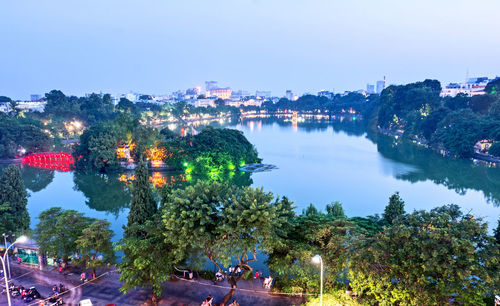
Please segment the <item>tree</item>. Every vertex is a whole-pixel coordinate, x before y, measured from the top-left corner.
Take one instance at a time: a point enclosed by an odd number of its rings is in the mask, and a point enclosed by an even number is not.
[[[316,254],[321,254],[325,267],[325,274],[329,275],[325,287],[328,290],[334,287],[339,277],[343,275],[347,264],[350,236],[349,232],[354,228],[354,223],[345,218],[339,218],[331,214],[326,214],[309,208],[300,215],[291,217],[288,223],[288,227],[283,238],[284,243],[275,249],[269,254],[268,265],[272,272],[279,275],[282,283],[287,284],[287,288],[293,287],[308,292],[317,292],[319,288],[319,281],[317,277],[317,267],[311,263],[311,258]]]
[[[163,234],[164,226],[162,222],[160,213],[156,215],[142,225],[134,224],[135,232],[145,233],[140,236],[126,235],[119,241],[116,250],[125,253],[119,265],[120,279],[123,283],[120,290],[125,293],[129,292],[131,289],[151,287],[153,294],[153,302],[162,294],[165,282],[173,271],[173,267],[178,261],[174,260],[172,245],[165,244]]]
[[[12,101],[10,97],[2,96],[0,96],[0,103],[2,103],[7,102],[7,103]]]
[[[126,232],[126,235],[138,235],[135,231],[134,225],[143,225],[154,216],[157,211],[157,203],[154,197],[149,180],[149,175],[147,167],[145,163],[141,161],[135,170],[135,175],[136,179],[133,183],[132,190],[132,196]]]
[[[404,207],[404,202],[399,195],[399,192],[395,192],[389,199],[389,203],[385,208],[383,216],[384,219],[387,224],[392,224],[396,219],[400,219],[404,216],[405,212]]]
[[[24,149],[26,153],[42,151],[49,151],[52,145],[52,141],[49,135],[42,130],[40,122],[20,117],[21,118],[13,118],[0,113],[0,157],[11,158],[19,156],[20,151]]]
[[[485,92],[491,94],[495,94],[500,92],[500,78],[496,78],[496,79],[491,81],[487,84],[485,88]]]
[[[326,208],[327,212],[328,215],[333,217],[336,218],[344,218],[345,216],[345,214],[341,203],[337,201],[336,201],[330,204],[327,204]]]
[[[224,297],[222,304],[227,303],[235,293],[238,281],[248,273],[252,273],[253,269],[250,263],[257,260],[257,246],[261,251],[270,252],[281,243],[280,234],[289,221],[288,216],[291,210],[290,202],[273,198],[272,193],[266,193],[259,189],[227,186],[217,182],[210,182],[198,181],[195,185],[169,192],[164,195],[162,201],[162,208],[165,240],[172,248],[176,259],[191,258],[199,260],[206,258],[216,266],[218,271],[226,275],[227,280],[231,286],[231,291]],[[237,262],[236,266],[244,272],[240,275],[225,272],[224,266],[228,266],[235,258]]]
[[[90,223],[94,221],[94,219],[89,218],[74,210],[64,210],[59,207],[53,207],[42,212],[39,216],[39,221],[34,231],[34,237],[40,247],[40,251],[48,256],[58,258],[62,258],[64,262],[68,262],[69,257],[75,253],[78,249],[76,241],[82,236],[84,229],[88,227]]]
[[[496,141],[498,142],[493,143],[487,152],[491,155],[498,157],[500,157],[500,141]]]
[[[84,169],[94,169],[100,172],[106,172],[114,169],[118,167],[117,152],[116,154],[117,144],[116,136],[111,127],[102,125],[93,126],[85,131],[80,137],[80,143],[74,153],[77,168]]]
[[[349,277],[353,290],[359,294],[361,298],[370,304],[391,305],[448,305],[452,297],[458,304],[473,305],[481,305],[486,293],[493,292],[498,280],[499,268],[498,246],[494,245],[492,237],[488,235],[487,225],[479,218],[477,219],[470,215],[463,215],[455,204],[428,211],[417,211],[411,214],[404,220],[396,219],[393,224],[372,237],[356,240],[352,254]]]
[[[30,217],[27,210],[27,193],[18,168],[14,165],[10,165],[2,171],[2,175],[0,177],[0,234],[5,233],[9,235],[23,233],[29,229],[30,221]]]
[[[114,235],[113,231],[109,229],[110,223],[105,220],[96,220],[85,228],[82,232],[82,234],[76,241],[76,248],[78,251],[82,262],[85,263],[86,267],[93,270],[94,275],[96,275],[96,269],[110,263],[108,264],[114,263],[115,259],[114,250],[111,240]]]
[[[483,117],[474,113],[468,109],[464,109],[449,113],[439,124],[433,139],[433,143],[441,143],[453,155],[463,158],[472,157],[474,150],[474,146],[477,141],[481,139],[489,138],[492,128],[491,130],[490,122]]]
[[[498,245],[499,244],[500,246],[500,218],[497,223],[497,226],[495,230],[494,228],[494,237]]]
[[[139,113],[139,111],[135,104],[126,98],[120,98],[119,102],[117,106],[117,109],[123,111],[128,111],[132,114],[134,115],[138,115]]]

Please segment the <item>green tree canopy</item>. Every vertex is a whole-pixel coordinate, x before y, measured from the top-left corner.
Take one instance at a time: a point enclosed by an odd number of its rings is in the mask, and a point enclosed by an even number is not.
[[[135,170],[135,175],[136,179],[133,183],[132,190],[132,197],[128,219],[126,235],[139,235],[133,231],[135,229],[134,225],[143,225],[156,214],[158,207],[156,200],[155,200],[149,179],[149,173],[146,164],[141,161]]]
[[[111,240],[114,235],[113,231],[109,229],[110,223],[105,220],[96,220],[83,229],[81,236],[76,241],[76,249],[79,253],[80,259],[87,267],[93,270],[94,276],[96,273],[96,269],[98,268],[115,262],[115,258],[114,249]]]
[[[469,215],[463,215],[455,204],[428,211],[417,211],[411,214],[405,220],[397,219],[393,224],[371,238],[358,240],[352,253],[352,261],[350,267],[350,284],[363,300],[384,305],[398,304],[403,305],[441,305],[448,304],[451,297],[459,303],[470,305],[479,305],[483,303],[483,298],[486,293],[493,292],[496,284],[498,284],[499,266],[498,247],[493,244],[493,238],[487,234],[487,226],[484,222]]]
[[[10,165],[2,171],[0,178],[0,234],[5,233],[9,235],[16,234],[20,234],[25,232],[29,229],[30,221],[30,217],[27,210],[27,193],[23,182],[21,176],[20,170],[15,165]]]
[[[207,259],[214,264],[221,273],[225,273],[223,269],[236,260],[236,266],[240,267],[245,273],[251,273],[253,269],[250,263],[257,260],[257,246],[261,251],[269,252],[281,243],[280,235],[287,225],[291,211],[290,202],[276,199],[271,193],[265,193],[260,189],[226,186],[217,182],[207,182],[199,181],[195,185],[167,193],[163,196],[162,207],[165,240],[174,250],[174,256],[178,259],[190,258]],[[244,276],[232,274],[227,276],[232,289],[224,298],[222,303],[226,303],[234,294],[237,282]]]
[[[94,220],[85,216],[77,211],[71,210],[64,210],[59,207],[53,207],[42,212],[39,216],[39,222],[36,226],[34,233],[35,239],[39,245],[41,252],[49,256],[57,258],[61,258],[66,262],[74,253],[78,251],[77,240],[82,236],[83,232]]]
[[[123,284],[120,290],[125,293],[136,288],[151,288],[153,292],[153,301],[162,294],[165,283],[169,278],[173,270],[173,266],[179,262],[173,255],[173,246],[169,244],[165,243],[163,234],[164,226],[161,218],[161,214],[157,213],[143,224],[133,224],[133,232],[145,233],[141,236],[125,235],[118,244],[116,249],[123,252],[124,256],[119,264],[120,278]]]
[[[101,172],[109,171],[118,168],[118,163],[116,150],[118,141],[116,135],[111,127],[102,125],[96,125],[98,126],[93,126],[85,131],[80,138],[80,143],[74,153],[77,168],[84,169],[94,169]]]
[[[341,218],[345,217],[345,214],[341,203],[337,201],[331,203],[326,205],[327,214],[335,218]]]
[[[404,201],[402,199],[399,194],[399,192],[395,192],[389,199],[389,204],[385,207],[383,217],[386,223],[388,224],[392,224],[395,220],[400,219],[405,215],[404,205]]]

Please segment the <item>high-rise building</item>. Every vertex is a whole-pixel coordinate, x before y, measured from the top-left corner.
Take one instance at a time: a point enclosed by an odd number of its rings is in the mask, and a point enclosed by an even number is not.
[[[374,94],[375,92],[375,85],[371,84],[367,84],[366,89],[367,94]]]
[[[384,79],[382,80],[377,81],[376,84],[376,92],[377,94],[381,94],[381,93],[385,88],[386,80],[384,75]]]
[[[205,84],[205,89],[207,92],[213,89],[219,88],[218,87],[217,81],[206,81]]]
[[[294,96],[292,90],[286,90],[285,97],[286,98],[291,101],[292,101]]]

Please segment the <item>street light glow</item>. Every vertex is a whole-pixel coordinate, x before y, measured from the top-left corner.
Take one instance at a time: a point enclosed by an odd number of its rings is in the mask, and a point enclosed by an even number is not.
[[[312,261],[313,263],[320,264],[321,262],[321,256],[319,255],[314,255],[316,256],[312,257]]]
[[[17,238],[15,242],[18,243],[23,243],[27,241],[28,239],[28,237],[24,235],[22,236],[21,236],[18,238]]]

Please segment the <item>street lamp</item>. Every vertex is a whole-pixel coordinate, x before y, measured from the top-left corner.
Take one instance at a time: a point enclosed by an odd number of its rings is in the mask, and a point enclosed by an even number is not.
[[[324,305],[323,304],[323,261],[321,256],[320,255],[316,255],[312,258],[312,262],[318,264],[320,264],[320,306]]]
[[[7,295],[8,305],[11,306],[11,303],[10,294],[7,276],[5,263],[6,257],[8,253],[8,249],[9,249],[15,245],[17,243],[22,243],[27,241],[28,239],[25,235],[21,236],[7,248],[5,250],[3,257],[0,257],[0,261],[1,260],[4,273],[5,286]]]
[[[10,268],[10,261],[8,255],[7,258],[7,266],[9,279],[11,277]],[[3,234],[5,244],[4,244],[6,249],[7,247],[7,237],[11,237],[15,236],[13,235],[10,236],[4,233]]]

